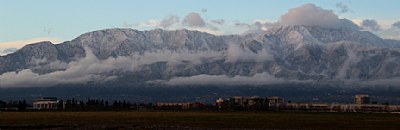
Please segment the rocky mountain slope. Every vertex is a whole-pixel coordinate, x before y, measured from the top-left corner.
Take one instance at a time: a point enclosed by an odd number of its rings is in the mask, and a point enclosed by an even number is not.
[[[109,29],[96,31],[83,34],[75,39],[56,45],[49,42],[42,42],[28,45],[11,54],[0,57],[0,86],[6,87],[16,85],[37,84],[45,86],[73,83],[84,84],[90,82],[112,81],[138,83],[136,82],[175,84],[250,84],[258,85],[269,84],[281,84],[293,82],[325,84],[346,82],[355,83],[365,82],[369,84],[388,85],[397,84],[400,73],[400,45],[398,41],[382,39],[369,32],[343,28],[339,29],[331,29],[312,26],[303,26],[294,25],[274,28],[262,33],[250,34],[243,36],[236,35],[222,36],[217,36],[202,32],[185,30],[168,31],[159,29],[147,31],[141,31],[130,29]],[[13,77],[20,80],[10,81]],[[61,80],[53,83],[54,80]]]

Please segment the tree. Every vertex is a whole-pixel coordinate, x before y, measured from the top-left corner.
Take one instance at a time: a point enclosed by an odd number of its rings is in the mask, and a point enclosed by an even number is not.
[[[26,100],[25,99],[22,101],[18,101],[18,107],[17,105],[18,109],[19,110],[21,111],[26,110],[27,104],[26,105]]]

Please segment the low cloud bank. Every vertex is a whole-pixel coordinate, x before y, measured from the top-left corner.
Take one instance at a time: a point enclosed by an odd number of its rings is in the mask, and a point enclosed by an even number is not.
[[[274,55],[270,53],[272,52],[272,51],[265,47],[259,48],[260,49],[259,51],[255,53],[249,50],[247,49],[249,48],[244,48],[240,47],[240,45],[234,43],[230,43],[232,44],[229,44],[229,47],[227,51],[226,61],[225,62],[235,63],[238,62],[261,62],[270,61],[274,61]]]
[[[87,56],[75,62],[65,63],[57,61],[50,63],[47,67],[51,69],[64,69],[45,74],[34,73],[32,70],[28,69],[21,70],[17,72],[10,72],[0,75],[0,88],[19,87],[49,87],[61,84],[75,84],[102,83],[117,79],[119,75],[113,75],[112,72],[116,70],[121,71],[134,72],[140,70],[143,65],[148,65],[159,62],[166,62],[168,67],[173,67],[183,65],[190,67],[207,62],[213,62],[216,60],[225,60],[225,62],[243,61],[256,62],[262,62],[269,60],[270,54],[257,53],[253,53],[249,51],[245,51],[238,46],[233,45],[225,52],[202,51],[196,52],[185,51],[175,52],[161,50],[152,52],[147,52],[143,54],[134,54],[130,56],[122,56],[114,58],[109,58],[105,60],[100,60],[93,54],[91,50],[87,48],[85,50]],[[228,85],[232,86],[237,85],[268,85],[279,84],[302,83],[308,83],[313,84],[317,81],[309,80],[288,79],[275,77],[267,72],[263,72],[250,76],[243,76],[237,75],[233,76],[221,75],[197,75],[186,77],[175,77],[168,80],[148,81],[150,83],[173,85],[205,85],[209,84],[218,85]],[[356,59],[356,55],[352,54],[343,66],[343,72],[340,72],[335,82],[340,84],[340,82],[356,84],[365,86],[384,85],[395,86],[400,83],[400,78],[386,79],[380,79],[367,81],[351,80],[346,79],[346,72],[352,62],[349,62]],[[37,60],[38,63],[46,60]],[[230,50],[236,52],[231,54]],[[319,83],[324,83],[324,81],[318,81]]]
[[[129,56],[110,57],[110,58],[103,60],[98,59],[89,48],[85,48],[86,57],[73,62],[68,63],[56,61],[43,65],[43,63],[47,63],[47,59],[33,59],[32,61],[34,66],[30,69],[26,69],[15,72],[8,72],[0,75],[0,87],[28,87],[32,86],[39,87],[47,87],[62,84],[85,84],[89,82],[105,82],[116,79],[120,75],[112,75],[112,71],[120,71],[135,72],[140,70],[142,66],[162,62],[167,63],[167,67],[173,68],[180,65],[184,65],[188,67],[192,67],[196,65],[208,62],[213,62],[217,60],[224,60],[227,62],[238,62],[242,61],[251,62],[260,62],[268,60],[273,60],[273,56],[264,49],[256,53],[241,47],[232,45],[227,51],[200,51],[178,50],[174,51],[168,50],[161,50],[146,52],[143,54],[133,54]],[[31,69],[39,69],[42,68],[56,70],[54,72],[43,74],[34,73]]]
[[[368,81],[365,81],[361,83],[364,86],[399,86],[400,82],[400,77],[394,77],[396,78],[384,79],[380,79]]]
[[[185,85],[224,85],[229,86],[252,85],[266,85],[289,84],[308,84],[317,85],[319,84],[324,85],[329,84],[337,86],[337,85],[342,86],[346,86],[357,87],[355,86],[364,87],[389,86],[398,86],[400,83],[400,78],[382,79],[372,80],[366,81],[358,80],[340,79],[329,81],[320,81],[306,80],[290,79],[278,78],[267,73],[268,72],[262,72],[264,73],[259,73],[252,76],[242,76],[238,75],[234,76],[220,75],[208,75],[204,74],[187,77],[175,77],[169,80],[155,80],[146,82],[149,84],[160,84],[176,86]]]
[[[158,83],[170,85],[211,85],[209,84],[218,85],[261,85],[276,84],[287,83],[291,81],[289,81],[272,76],[265,72],[263,73],[256,74],[252,76],[242,76],[236,75],[238,76],[231,77],[224,75],[199,75],[188,77],[177,77],[173,78],[168,81],[151,81],[147,83]]]
[[[33,72],[29,69],[25,69],[17,72],[8,72],[0,75],[0,88],[15,87],[47,87],[56,85],[61,84],[85,84],[88,82],[105,82],[117,78],[116,76],[109,76],[109,77],[99,75],[103,72],[110,71],[110,64],[104,64],[94,56],[92,52],[86,49],[86,57],[75,62],[68,63],[68,65],[65,63],[55,62],[50,64],[51,67],[56,68],[62,68],[66,66],[66,69],[63,71],[57,71],[46,74],[41,75]],[[109,62],[108,60],[104,62]]]

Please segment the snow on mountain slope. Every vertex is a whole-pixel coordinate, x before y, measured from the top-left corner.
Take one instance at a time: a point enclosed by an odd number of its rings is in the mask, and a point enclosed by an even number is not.
[[[40,84],[42,86],[52,86],[58,84],[66,84],[70,82],[61,82],[65,80],[74,83],[81,83],[105,81],[128,82],[135,83],[139,82],[177,84],[197,83],[206,84],[219,84],[235,80],[248,84],[260,85],[264,84],[305,83],[326,83],[350,81],[354,82],[394,80],[400,76],[400,51],[396,41],[384,40],[370,33],[346,28],[331,29],[313,26],[290,25],[271,29],[265,32],[243,36],[236,35],[222,36],[216,36],[202,32],[185,30],[167,31],[159,29],[147,31],[141,31],[130,29],[109,29],[96,31],[83,34],[75,39],[60,44],[54,45],[49,42],[44,42],[28,45],[14,53],[0,58],[0,87],[27,86],[34,85],[37,81],[54,77],[51,79],[59,82]],[[19,80],[7,80],[14,77]],[[220,82],[215,80],[221,78]]]

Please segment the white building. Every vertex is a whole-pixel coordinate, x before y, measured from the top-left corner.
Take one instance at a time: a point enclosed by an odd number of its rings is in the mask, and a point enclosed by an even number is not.
[[[284,105],[284,103],[285,103],[283,98],[275,96],[271,97],[267,97],[268,105],[269,107],[273,107],[272,106],[276,107]]]
[[[57,98],[51,97],[43,97],[42,99],[38,99],[34,100],[33,104],[33,108],[36,109],[57,109],[57,108],[59,101],[58,102]]]
[[[359,105],[364,104],[370,104],[370,99],[369,95],[356,95],[354,99],[354,103]]]

